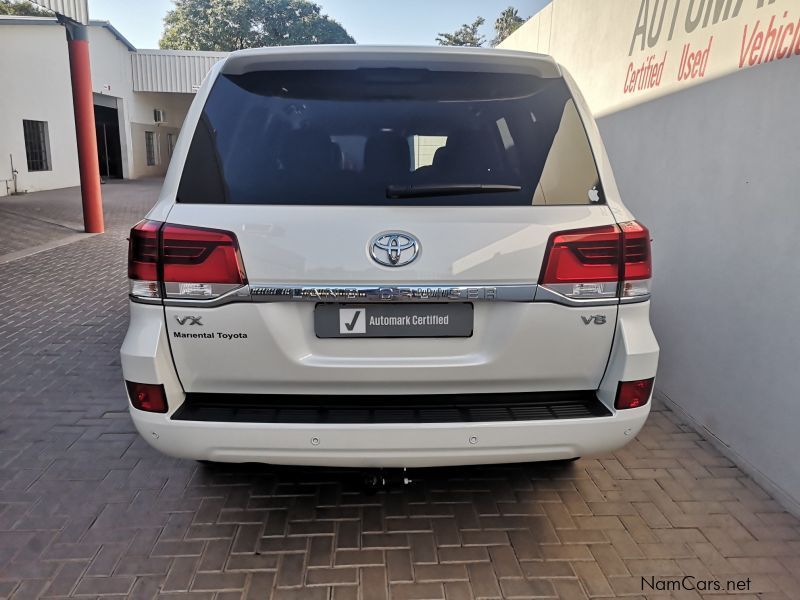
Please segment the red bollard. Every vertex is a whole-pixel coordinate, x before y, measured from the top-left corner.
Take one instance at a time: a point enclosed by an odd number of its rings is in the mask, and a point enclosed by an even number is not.
[[[104,222],[98,153],[96,137],[88,36],[88,27],[65,19],[61,21],[66,25],[74,110],[78,156],[85,232],[90,233],[102,233],[104,229]]]

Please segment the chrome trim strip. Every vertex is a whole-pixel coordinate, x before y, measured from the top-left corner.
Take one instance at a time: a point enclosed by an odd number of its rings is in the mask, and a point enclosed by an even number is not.
[[[578,299],[570,298],[542,285],[538,287],[535,299],[535,302],[548,302],[570,307],[586,307],[613,306],[619,303],[619,297],[608,298],[586,299]]]
[[[332,303],[353,302],[532,302],[535,296],[537,284],[514,284],[490,286],[478,285],[456,285],[452,286],[432,285],[375,285],[305,286],[259,284],[251,284],[250,288],[253,302],[328,302]]]
[[[253,284],[235,289],[217,298],[207,300],[168,298],[163,299],[163,305],[183,307],[216,307],[232,303],[245,302],[271,303],[280,302],[340,303],[347,302],[367,303],[414,302],[515,302],[519,303],[548,302],[570,307],[594,307],[645,302],[651,300],[651,294],[625,298],[585,299],[572,299],[546,287],[533,284],[512,284],[492,286],[418,286],[304,286]],[[162,298],[145,298],[130,296],[131,301],[144,304],[162,305]]]
[[[184,298],[164,298],[164,306],[193,307],[201,308],[204,307],[208,308],[220,306],[232,303],[245,302],[251,302],[250,290],[249,286],[243,286],[230,291],[216,298],[204,300]]]
[[[162,305],[162,298],[160,297],[156,298],[135,296],[131,294],[129,294],[130,301],[141,304],[145,304],[149,305],[160,306]]]

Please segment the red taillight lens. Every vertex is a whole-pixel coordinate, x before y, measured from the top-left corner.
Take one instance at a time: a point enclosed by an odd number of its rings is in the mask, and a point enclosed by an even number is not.
[[[209,283],[243,285],[247,282],[239,251],[238,243],[234,234],[226,231],[165,224],[161,232],[161,250],[163,269],[163,281],[175,283]]]
[[[540,285],[565,296],[577,299],[593,299],[640,296],[649,294],[649,280],[651,276],[650,237],[647,228],[634,221],[621,224],[552,233],[549,240],[539,281]]]
[[[623,280],[627,281],[650,279],[652,274],[650,234],[646,227],[635,221],[620,224],[624,240],[624,261],[625,267]]]
[[[158,281],[158,234],[162,223],[154,221],[143,220],[135,225],[130,232],[129,245],[129,254],[128,275],[130,279],[144,281]]]
[[[615,408],[619,410],[639,407],[647,404],[651,395],[654,381],[654,377],[649,379],[639,380],[619,383],[615,403]]]
[[[129,249],[129,264],[130,294],[136,297],[158,299],[164,291],[167,297],[214,298],[245,285],[247,281],[236,237],[233,233],[219,230],[168,224],[152,221],[142,221],[131,230]]]
[[[588,282],[615,282],[619,279],[620,249],[620,232],[615,225],[554,233],[550,236],[540,279],[540,284],[562,284]]]
[[[158,413],[165,413],[169,410],[163,385],[153,384],[144,384],[126,381],[126,385],[130,400],[134,408],[142,411]]]

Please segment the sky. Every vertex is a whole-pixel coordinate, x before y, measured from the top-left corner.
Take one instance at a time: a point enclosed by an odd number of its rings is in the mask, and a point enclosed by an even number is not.
[[[501,11],[511,5],[518,9],[520,16],[527,18],[539,11],[549,0],[315,0],[322,6],[323,12],[340,22],[359,43],[370,44],[434,44],[437,33],[454,31],[465,23],[472,23],[476,17],[482,16],[487,20],[483,32],[488,42],[493,38],[493,23]],[[108,20],[137,48],[157,48],[163,25],[163,17],[172,5],[171,0],[89,0],[89,10],[91,19]]]

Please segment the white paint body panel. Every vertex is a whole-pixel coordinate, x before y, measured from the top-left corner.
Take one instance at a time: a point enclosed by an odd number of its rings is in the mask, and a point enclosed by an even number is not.
[[[238,238],[248,279],[252,282],[328,284],[416,283],[421,284],[493,284],[534,283],[538,281],[547,241],[552,231],[605,225],[615,222],[607,206],[504,206],[484,207],[462,206],[446,207],[225,205],[175,204],[167,217],[170,223],[218,228],[234,232]],[[369,257],[369,242],[376,234],[386,231],[410,231],[419,241],[422,248],[418,257],[412,264],[398,268],[379,265]]]
[[[650,404],[610,417],[548,421],[391,425],[333,425],[170,422],[161,416],[132,410],[137,430],[153,447],[170,456],[225,462],[264,462],[275,464],[374,468],[381,467],[402,468],[560,460],[583,456],[601,455],[619,448],[634,438],[643,425],[650,411]],[[316,446],[311,442],[312,437],[320,440]],[[472,437],[478,438],[476,443],[469,443]]]
[[[204,331],[247,332],[248,339],[170,339],[175,364],[186,391],[211,393],[362,394],[415,394],[583,390],[597,388],[606,368],[618,307],[568,308],[549,303],[497,303],[475,303],[475,330],[471,338],[347,339],[318,339],[314,332],[313,303],[234,304],[202,311]],[[193,333],[199,327],[179,326],[175,317],[193,313],[191,308],[166,307],[167,330]],[[606,325],[585,325],[581,318],[593,315],[606,316]]]
[[[612,416],[586,419],[497,423],[458,423],[436,424],[335,425],[224,423],[173,421],[170,417],[183,403],[185,395],[175,372],[159,306],[131,304],[131,325],[122,347],[123,374],[126,380],[164,384],[170,408],[168,414],[152,414],[130,408],[134,423],[145,440],[160,451],[175,457],[232,462],[264,462],[278,464],[369,467],[415,467],[553,460],[600,454],[619,448],[636,436],[649,414],[650,406],[623,411],[612,411]],[[598,396],[608,407],[612,406],[618,380],[650,378],[655,374],[658,360],[658,347],[649,325],[649,302],[619,306],[620,324],[606,374],[599,386]],[[424,369],[441,391],[463,391],[459,386],[440,378],[441,368]],[[372,381],[375,388],[398,394],[398,385]],[[486,389],[505,389],[495,383],[486,382]],[[468,443],[471,436],[478,437],[478,445]],[[320,439],[319,445],[311,445],[312,436]],[[466,377],[469,365],[459,371]]]

